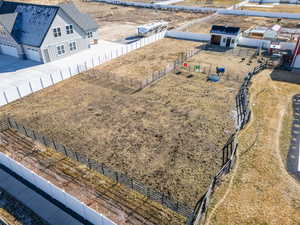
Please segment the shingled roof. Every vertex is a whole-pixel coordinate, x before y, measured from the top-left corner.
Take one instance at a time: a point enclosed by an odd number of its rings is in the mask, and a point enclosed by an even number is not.
[[[225,34],[232,35],[238,35],[240,31],[240,28],[238,27],[233,27],[227,26],[229,27],[225,26],[213,25],[211,29],[210,33]]]
[[[11,34],[12,31],[18,14],[16,13],[9,13],[7,14],[0,14],[0,23],[5,27],[7,31]]]
[[[94,30],[99,28],[99,26],[89,15],[81,13],[76,7],[73,2],[68,2],[64,3],[57,4],[71,19],[75,21],[77,25],[85,31],[87,31]]]
[[[79,11],[73,3],[69,2],[60,4],[56,6],[45,5],[41,5],[17,2],[3,1],[0,0],[0,22],[11,34],[17,43],[31,46],[36,47],[40,47],[59,9],[60,9],[66,13],[82,30],[87,31],[98,29],[98,25],[89,15],[83,14]]]
[[[16,41],[17,43],[31,46],[35,47],[39,47],[42,43],[55,16],[59,8],[56,6],[52,6],[29,4],[25,3],[15,2],[3,1],[0,7],[0,14],[2,18],[5,18],[5,24],[3,24],[7,29],[9,28],[12,36]],[[13,19],[16,21],[12,24],[7,20]]]

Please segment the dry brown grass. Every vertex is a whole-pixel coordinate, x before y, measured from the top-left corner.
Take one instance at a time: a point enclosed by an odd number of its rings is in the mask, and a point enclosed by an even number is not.
[[[21,122],[53,138],[77,151],[85,153],[115,170],[123,172],[162,192],[168,193],[176,199],[186,202],[192,207],[207,187],[212,176],[220,166],[221,154],[220,150],[235,127],[232,115],[235,104],[234,96],[240,84],[224,80],[216,84],[207,83],[205,75],[195,73],[193,78],[187,78],[183,75],[168,75],[153,86],[133,95],[124,94],[117,88],[99,77],[95,78],[87,75],[80,75],[27,97],[2,108],[2,113],[7,113]],[[188,71],[182,74],[188,75]]]
[[[287,135],[290,130],[283,122],[285,116],[288,112],[287,108],[293,95],[300,92],[300,85],[277,81],[273,81],[269,78],[271,71],[265,71],[254,78],[251,89],[252,119],[250,125],[243,131],[239,137],[239,162],[233,181],[231,188],[223,203],[219,205],[215,213],[210,218],[212,219],[206,224],[265,224],[276,225],[280,224],[291,225],[295,225],[300,223],[300,216],[299,212],[300,200],[300,188],[299,183],[288,174],[282,159],[282,152],[287,152],[288,149],[279,149],[288,147],[289,138],[279,138]],[[283,78],[286,80],[289,78],[297,79],[296,74],[280,71],[272,73],[272,77]],[[227,187],[223,186],[217,193],[213,202],[218,202]]]

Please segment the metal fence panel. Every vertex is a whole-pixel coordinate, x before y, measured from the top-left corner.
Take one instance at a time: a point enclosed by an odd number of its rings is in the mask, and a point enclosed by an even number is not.
[[[125,174],[119,174],[118,180],[119,182],[120,183],[130,188],[132,187],[132,179],[127,177]]]
[[[146,196],[147,196],[147,188],[142,184],[134,180],[133,181],[133,189]]]
[[[115,181],[117,181],[116,172],[112,171],[106,167],[104,165],[103,168],[104,175],[110,178]]]
[[[77,160],[77,157],[75,152],[70,149],[66,148],[65,151],[66,149],[66,155],[74,160]],[[86,165],[89,163],[87,162],[83,163]]]

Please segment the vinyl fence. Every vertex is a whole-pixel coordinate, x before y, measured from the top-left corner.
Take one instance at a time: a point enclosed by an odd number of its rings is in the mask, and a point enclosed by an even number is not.
[[[250,85],[250,82],[253,76],[258,73],[262,70],[266,68],[267,62],[258,66],[251,72],[247,75],[236,97],[237,124],[237,128],[235,133],[231,136],[226,144],[223,149],[223,165],[219,172],[214,176],[210,185],[207,191],[200,199],[197,203],[195,207],[193,215],[187,223],[187,225],[198,225],[199,223],[204,221],[211,198],[217,185],[222,181],[222,177],[230,172],[235,164],[237,148],[238,144],[236,141],[236,136],[239,131],[243,129],[248,122],[250,118],[251,112],[249,105],[249,94],[248,89]]]
[[[155,191],[141,183],[135,180],[130,178],[124,174],[114,171],[108,168],[103,164],[96,161],[80,153],[74,151],[56,142],[52,139],[40,134],[37,132],[20,124],[11,118],[6,118],[0,122],[0,131],[10,128],[15,129],[26,136],[31,138],[36,141],[61,153],[68,157],[85,165],[89,168],[94,170],[111,179],[117,183],[120,183],[133,190],[136,191],[145,196],[149,199],[155,201],[172,210],[180,214],[189,218],[192,215],[193,211],[190,207],[173,199],[169,196],[163,193]],[[74,205],[72,209],[76,207],[80,207],[78,201],[73,201]],[[51,187],[46,190],[46,193],[52,193]],[[57,199],[64,203],[63,198]],[[36,186],[40,188],[44,186]],[[28,181],[31,182],[31,180]]]
[[[257,11],[245,10],[223,9],[218,8],[200,7],[185,6],[167,5],[156,4],[139,2],[115,1],[117,0],[95,0],[93,1],[117,5],[128,6],[144,8],[148,8],[158,10],[180,11],[183,11],[199,13],[208,13],[210,14],[216,12],[219,14],[228,15],[252,16],[263,17],[277,18],[296,19],[300,19],[300,14],[292,13],[263,12]]]
[[[195,33],[187,32],[173,31],[169,31],[166,33],[166,37],[171,38],[181,39],[185,40],[198,41],[208,42],[210,39],[210,34],[205,34]]]
[[[30,72],[30,76],[26,76],[26,74],[20,74],[20,81],[12,85],[6,85],[5,88],[2,88],[4,84],[1,85],[0,98],[0,106],[4,105],[28,95],[42,89],[53,85],[59,82],[69,78],[73,76],[86,71],[97,66],[113,59],[119,57],[144,46],[164,38],[166,30],[164,31],[145,38],[143,38],[136,42],[127,45],[123,45],[119,47],[109,51],[105,52],[100,52],[95,55],[88,55],[87,57],[83,57],[80,64],[74,63],[70,65],[63,65],[60,69],[50,72],[47,71],[43,72]],[[19,73],[29,73],[29,72],[22,71]]]
[[[0,163],[31,183],[41,190],[51,195],[51,197],[62,203],[67,207],[77,213],[85,219],[93,224],[98,225],[117,225],[111,221],[103,215],[95,211],[86,205],[70,195],[47,180],[36,174],[32,171],[26,168],[21,164],[12,159],[8,156],[0,152]]]

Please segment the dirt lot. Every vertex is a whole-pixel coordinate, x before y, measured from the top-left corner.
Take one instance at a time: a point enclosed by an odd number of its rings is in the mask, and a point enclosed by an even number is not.
[[[78,2],[76,4],[80,10],[90,15],[97,21],[100,26],[101,38],[108,40],[117,40],[130,35],[136,34],[136,27],[139,25],[146,24],[155,21],[159,20],[163,20],[169,22],[169,27],[176,27],[181,25],[191,20],[200,18],[208,14],[200,14],[181,12],[160,11],[156,11],[151,9],[146,9],[129,7],[125,7],[100,3],[93,3],[95,2],[86,3]]]
[[[114,170],[120,171],[158,190],[169,194],[175,198],[188,204],[193,207],[196,202],[206,189],[212,176],[220,166],[221,154],[220,150],[233,130],[234,126],[233,112],[235,103],[234,97],[239,86],[238,82],[222,79],[221,83],[206,83],[206,76],[196,72],[192,78],[187,78],[190,72],[184,71],[181,75],[170,74],[152,86],[134,94],[127,94],[120,92],[120,88],[109,83],[100,76],[96,78],[86,75],[80,75],[27,97],[8,106],[2,107],[1,112],[6,113],[26,125],[51,137],[77,151],[82,152],[104,163]],[[227,62],[236,64],[240,69],[249,66],[239,63],[239,58],[231,57]],[[195,58],[195,63],[209,56],[204,54],[202,58]],[[220,56],[215,56],[214,60],[221,60]]]
[[[125,77],[138,80],[143,80],[148,77],[154,72],[165,68],[167,64],[173,63],[180,55],[180,53],[196,48],[204,44],[197,42],[185,41],[165,38],[154,43],[129,53],[123,56],[110,61],[95,68],[96,72],[101,74],[108,73],[112,73]]]
[[[187,31],[192,32],[205,33],[209,33],[210,30],[212,25],[218,25],[235,26],[240,27],[242,31],[244,31],[253,26],[266,26],[268,27],[273,25],[277,23],[277,19],[273,18],[254,17],[240,16],[231,16],[219,15],[217,16],[212,18],[205,22],[191,26],[191,27],[187,28]],[[300,22],[297,20],[282,19],[279,23],[282,27],[291,28],[295,28],[295,26]]]
[[[294,180],[287,172],[285,163],[290,141],[290,125],[286,125],[292,123],[291,107],[292,96],[300,92],[299,85],[300,80],[296,73],[281,71],[272,72],[270,71],[265,71],[255,77],[251,88],[252,116],[250,124],[243,133],[239,136],[239,148],[238,152],[239,156],[237,167],[230,179],[229,185],[224,185],[217,191],[213,201],[215,207],[212,207],[205,225],[242,224],[274,224],[296,225],[300,224],[300,216],[299,212],[300,200],[300,194],[299,181]],[[276,81],[272,80],[276,77]]]
[[[266,12],[277,12],[296,13],[300,13],[300,6],[298,5],[291,5],[285,4],[281,5],[265,4],[262,5],[273,6],[271,7],[255,7],[255,4],[252,4],[252,3],[248,5],[254,5],[252,6],[245,6],[240,9],[247,10],[261,11]]]

